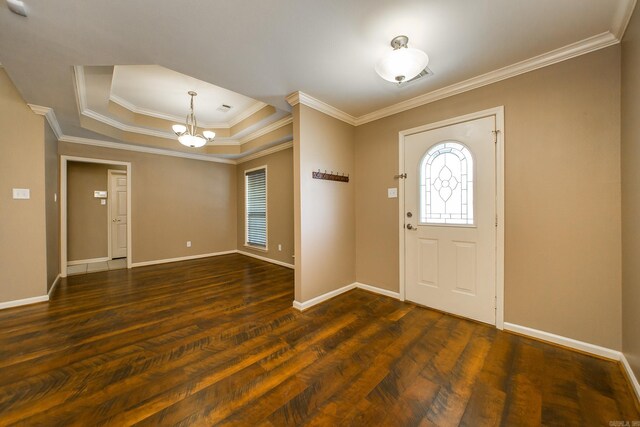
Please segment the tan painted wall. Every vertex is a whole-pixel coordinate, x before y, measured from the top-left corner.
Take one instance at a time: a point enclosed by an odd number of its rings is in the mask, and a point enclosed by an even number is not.
[[[236,208],[236,166],[210,162],[60,142],[59,154],[131,162],[132,168],[130,177],[132,185],[132,236],[133,262],[149,261],[235,250],[237,237]],[[186,240],[192,240],[192,248],[186,248]]]
[[[45,211],[45,169],[44,118],[33,113],[26,104],[4,70],[0,67],[0,158],[0,302],[10,301],[46,295],[47,289],[46,236]],[[12,188],[27,188],[31,190],[31,198],[27,200],[12,200]]]
[[[237,211],[238,215],[237,232],[237,246],[239,250],[244,251],[289,264],[294,264],[293,183],[293,149],[290,148],[237,165]],[[267,185],[268,251],[263,251],[245,246],[246,237],[245,186],[245,171],[267,165]],[[278,244],[282,244],[282,250],[278,251]]]
[[[75,261],[108,257],[108,205],[101,205],[100,199],[94,197],[94,191],[108,191],[108,169],[126,170],[126,166],[78,162],[69,162],[67,166],[67,247],[68,261]]]
[[[301,104],[294,112],[294,120],[299,119],[298,141],[294,143],[294,154],[299,156],[299,227],[300,241],[296,250],[296,280],[296,301],[304,302],[315,297],[355,282],[355,189],[354,176],[355,164],[354,127]],[[312,179],[312,171],[318,169],[350,174],[352,180],[348,183]]]
[[[47,271],[47,290],[49,290],[55,281],[60,271],[60,255],[59,251],[60,245],[60,226],[59,217],[60,213],[59,204],[57,198],[59,191],[59,161],[57,151],[57,138],[47,122],[45,125],[45,186],[46,228],[46,249]]]
[[[394,291],[399,291],[398,216],[398,199],[387,199],[387,188],[399,186],[393,176],[398,173],[398,131],[498,106],[504,105],[506,122],[505,313],[505,321],[616,349],[621,349],[620,148],[620,46],[615,46],[388,117],[356,128],[356,191],[357,281]]]
[[[640,225],[637,221],[640,217],[640,120],[640,30],[640,11],[636,8],[622,42],[622,213],[622,305],[623,350],[627,359],[635,372],[636,377],[640,378],[640,305],[640,233]]]

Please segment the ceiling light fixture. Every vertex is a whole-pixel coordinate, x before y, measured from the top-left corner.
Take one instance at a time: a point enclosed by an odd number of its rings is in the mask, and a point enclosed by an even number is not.
[[[429,59],[426,53],[418,49],[407,47],[408,37],[401,35],[394,38],[390,43],[393,50],[386,53],[378,62],[375,67],[376,72],[384,79],[388,81],[400,84],[409,81],[421,73],[428,65]]]
[[[189,91],[188,94],[191,97],[190,102],[190,111],[186,118],[185,125],[177,124],[173,125],[172,129],[177,136],[180,143],[188,147],[196,148],[204,146],[208,142],[213,142],[216,133],[208,130],[203,131],[201,136],[197,134],[197,122],[194,111],[194,102],[193,98],[198,94],[194,91]]]

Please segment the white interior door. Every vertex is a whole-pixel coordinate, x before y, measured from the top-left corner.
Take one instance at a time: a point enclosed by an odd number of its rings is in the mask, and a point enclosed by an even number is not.
[[[111,258],[121,258],[127,256],[127,184],[127,176],[126,172],[109,171],[109,182],[110,186],[108,196],[109,200],[110,220],[110,254]]]
[[[496,322],[495,306],[496,292],[496,165],[494,135],[495,117],[491,116],[405,136],[404,159],[406,176],[405,183],[405,297],[410,301],[447,312],[492,324]]]

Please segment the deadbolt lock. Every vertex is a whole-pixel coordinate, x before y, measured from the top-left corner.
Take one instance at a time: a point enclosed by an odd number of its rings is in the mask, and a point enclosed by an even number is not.
[[[407,212],[406,216],[409,218],[413,217],[412,216],[412,213],[411,212]]]

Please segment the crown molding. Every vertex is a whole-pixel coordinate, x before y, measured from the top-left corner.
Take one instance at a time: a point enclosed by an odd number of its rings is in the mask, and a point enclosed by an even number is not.
[[[290,141],[285,141],[267,149],[238,156],[235,160],[207,155],[192,153],[187,153],[170,150],[137,145],[86,138],[65,135],[62,130],[52,108],[31,104],[27,104],[32,111],[36,114],[44,116],[47,120],[58,140],[64,142],[130,151],[161,155],[235,165],[239,163],[270,154],[291,147],[293,143]],[[256,138],[281,127],[292,123],[292,117],[288,116],[256,132],[256,133],[263,132],[259,135],[254,135],[252,139]],[[232,145],[239,145],[238,141]],[[268,127],[267,131],[261,132]]]
[[[631,18],[636,5],[636,0],[622,0],[618,2],[618,7],[615,13],[612,25],[612,32],[616,37],[621,42],[625,32]]]
[[[241,164],[246,162],[252,160],[272,154],[283,150],[288,149],[293,147],[293,141],[289,141],[283,143],[264,150],[260,151],[238,158],[235,164]]]
[[[33,104],[27,104],[35,114],[44,116],[47,120],[56,137],[56,138],[60,139],[63,135],[63,133],[52,108],[37,105]]]
[[[490,72],[407,100],[361,116],[356,119],[357,126],[408,110],[449,97],[522,74],[560,62],[619,43],[618,39],[610,32],[606,32],[529,59]]]
[[[226,124],[230,128],[238,124],[244,120],[248,118],[259,111],[265,107],[269,105],[260,101],[256,101],[256,102],[237,115]]]
[[[247,135],[239,140],[239,144],[242,145],[267,134],[280,128],[290,124],[293,122],[293,117],[290,115],[281,119],[255,131]]]
[[[356,119],[355,117],[309,95],[303,92],[298,91],[289,95],[284,99],[293,107],[299,103],[307,106],[351,125],[356,125]]]
[[[87,145],[121,150],[138,152],[191,159],[200,160],[218,163],[231,164],[236,164],[236,161],[228,159],[201,154],[180,152],[169,150],[143,146],[114,142],[64,135],[58,141],[83,145]]]
[[[138,107],[134,104],[114,94],[110,94],[109,100],[132,112],[133,113],[152,117],[173,122],[183,123],[185,117],[180,117],[164,113],[149,109]],[[199,128],[212,129],[228,129],[249,117],[267,105],[268,104],[258,101],[257,101],[237,115],[231,120],[227,122],[213,123],[199,123]]]

